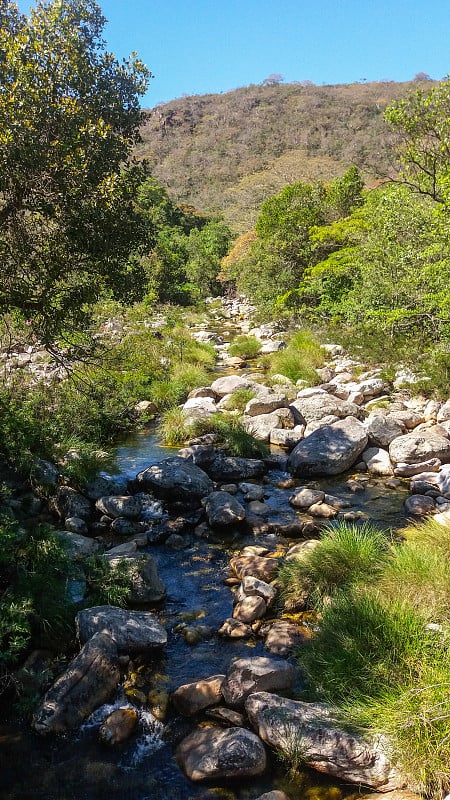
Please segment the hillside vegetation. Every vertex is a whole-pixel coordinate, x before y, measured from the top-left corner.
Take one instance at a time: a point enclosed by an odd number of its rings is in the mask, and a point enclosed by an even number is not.
[[[395,172],[392,135],[382,115],[386,107],[422,84],[416,81],[407,83],[386,82],[328,86],[293,84],[266,86],[253,85],[225,93],[180,98],[150,110],[142,128],[142,141],[136,148],[137,157],[148,159],[152,174],[168,188],[170,194],[176,201],[192,203],[204,211],[223,213],[225,221],[237,232],[245,231],[255,223],[261,203],[287,184],[299,181],[328,180],[341,174],[354,163],[371,178]]]

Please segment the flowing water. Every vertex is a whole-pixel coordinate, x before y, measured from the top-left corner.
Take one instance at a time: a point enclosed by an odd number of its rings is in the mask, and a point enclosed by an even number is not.
[[[337,800],[354,792],[354,787],[341,786],[309,771],[290,779],[282,765],[273,758],[265,776],[249,780],[229,781],[201,787],[187,780],[175,762],[174,753],[175,745],[189,729],[189,724],[175,719],[163,725],[141,703],[138,733],[125,744],[115,749],[108,749],[97,741],[99,723],[112,709],[130,704],[125,685],[120,691],[113,704],[98,709],[76,735],[43,739],[31,731],[28,722],[21,723],[13,708],[0,723],[0,800],[228,800],[249,800],[275,788],[284,789],[291,800]],[[136,660],[133,668],[138,677],[139,699],[155,688],[155,674],[165,691],[171,692],[179,685],[215,674],[223,674],[234,657],[266,654],[260,641],[221,641],[215,632],[232,610],[232,595],[224,583],[230,557],[248,543],[266,544],[270,549],[275,549],[278,537],[244,537],[236,531],[225,540],[187,538],[187,547],[178,551],[163,545],[149,545],[148,550],[157,561],[159,574],[167,586],[167,598],[157,612],[169,635],[168,646],[162,656],[152,662]],[[353,495],[345,485],[346,475],[316,482],[316,486],[351,502],[352,509],[363,510],[383,528],[401,526],[404,493],[386,489],[382,480],[369,480],[362,491]],[[173,449],[161,447],[154,428],[134,434],[118,446],[117,453],[118,472],[123,476],[133,477],[141,470],[174,453]],[[285,504],[287,493],[276,486],[284,473],[272,472],[266,485],[266,502],[275,512]],[[195,644],[188,644],[183,635],[185,625],[203,625],[211,633]]]

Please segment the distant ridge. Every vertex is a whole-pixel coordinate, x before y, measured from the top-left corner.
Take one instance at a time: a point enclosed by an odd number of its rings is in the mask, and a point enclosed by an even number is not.
[[[370,179],[394,169],[394,159],[390,132],[383,118],[383,111],[388,104],[405,96],[424,84],[420,81],[397,83],[391,81],[320,86],[298,83],[242,87],[226,93],[183,97],[151,109],[142,130],[143,142],[136,147],[136,156],[148,159],[155,177],[165,185],[175,200],[192,204],[204,211],[222,214],[230,226],[238,231],[248,230],[254,223],[261,203],[287,183],[319,179],[326,181],[340,174],[353,163],[361,167]]]

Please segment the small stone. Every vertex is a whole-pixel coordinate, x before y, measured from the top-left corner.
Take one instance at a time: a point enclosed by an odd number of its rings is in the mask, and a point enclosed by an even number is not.
[[[247,624],[250,624],[256,620],[262,618],[265,614],[267,610],[267,606],[263,598],[258,596],[246,596],[243,600],[238,602],[233,610],[233,618],[241,621]]]

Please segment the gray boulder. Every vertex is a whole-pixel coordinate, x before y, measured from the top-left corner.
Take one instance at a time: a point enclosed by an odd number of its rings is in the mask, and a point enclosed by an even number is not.
[[[188,460],[178,457],[173,457],[160,462],[139,473],[135,479],[140,490],[152,492],[159,497],[175,500],[185,500],[204,497],[212,492],[213,488],[212,481],[204,471]]]
[[[295,419],[291,410],[287,408],[281,408],[272,412],[255,416],[242,416],[242,423],[246,431],[258,439],[264,441],[269,441],[272,433],[275,429],[280,428],[292,429],[295,425]]]
[[[274,393],[270,394],[258,396],[250,400],[245,407],[244,414],[251,417],[256,416],[269,414],[281,408],[287,408],[289,404],[286,395]]]
[[[265,692],[249,695],[245,707],[251,724],[263,740],[272,747],[289,752],[289,748],[300,746],[304,752],[308,766],[321,772],[348,782],[366,785],[380,791],[389,791],[404,786],[405,782],[389,761],[379,738],[369,742],[358,735],[349,733],[341,729],[328,708],[321,704],[300,702],[287,699]]]
[[[103,496],[96,501],[96,507],[101,513],[113,518],[123,517],[127,519],[136,519],[140,516],[141,510],[141,505],[138,498],[131,496],[110,496]]]
[[[442,463],[446,463],[450,462],[450,440],[427,430],[418,432],[412,432],[394,439],[389,446],[389,454],[392,462],[396,464],[399,462],[412,464],[435,458],[439,459]]]
[[[249,695],[255,692],[268,691],[275,691],[288,692],[292,689],[296,676],[296,671],[294,666],[278,658],[264,657],[244,658],[238,659],[231,664],[222,687],[222,693],[226,704],[232,707],[241,707]]]
[[[78,728],[84,719],[88,716],[99,706],[108,700],[120,680],[120,675],[117,645],[105,631],[94,635],[84,646],[78,655],[48,691],[34,717],[33,726],[38,733],[63,733]]]
[[[83,519],[89,518],[91,511],[91,503],[86,497],[70,487],[66,486],[60,486],[57,491],[55,496],[51,499],[50,506],[56,512],[60,518],[65,519],[72,517],[77,517]]]
[[[368,439],[365,427],[354,417],[349,417],[319,429],[298,444],[291,453],[288,460],[288,468],[292,474],[300,476],[333,475],[339,474],[350,468],[357,460],[366,447]]]
[[[298,397],[291,405],[306,423],[319,420],[325,416],[334,415],[340,419],[351,416],[356,417],[360,414],[360,410],[356,404],[341,400],[333,395],[326,393],[322,393],[307,397]]]
[[[404,426],[394,418],[389,417],[385,415],[376,414],[368,418],[366,423],[366,427],[369,438],[369,444],[376,447],[387,448],[394,439],[403,434]]]
[[[69,553],[75,561],[76,560],[82,559],[87,556],[92,555],[97,552],[100,548],[99,542],[92,538],[68,531],[55,531],[55,534],[66,547]]]
[[[76,615],[76,627],[79,640],[83,644],[97,633],[106,632],[114,641],[120,653],[131,654],[152,652],[163,648],[167,643],[167,632],[158,621],[156,616],[150,612],[136,611],[106,605],[83,609]]]
[[[266,767],[266,754],[264,746],[259,738],[253,733],[245,729],[232,727],[226,730],[214,727],[196,730],[180,743],[176,753],[177,759],[186,775],[193,781],[201,781],[214,779],[243,778],[262,774]]]
[[[215,380],[211,385],[211,389],[213,393],[221,398],[239,389],[247,389],[253,387],[253,383],[247,379],[236,375],[228,375]]]
[[[246,513],[244,508],[235,497],[225,491],[212,492],[206,499],[205,504],[205,510],[208,521],[211,527],[220,526],[226,526],[239,523],[245,519]]]

